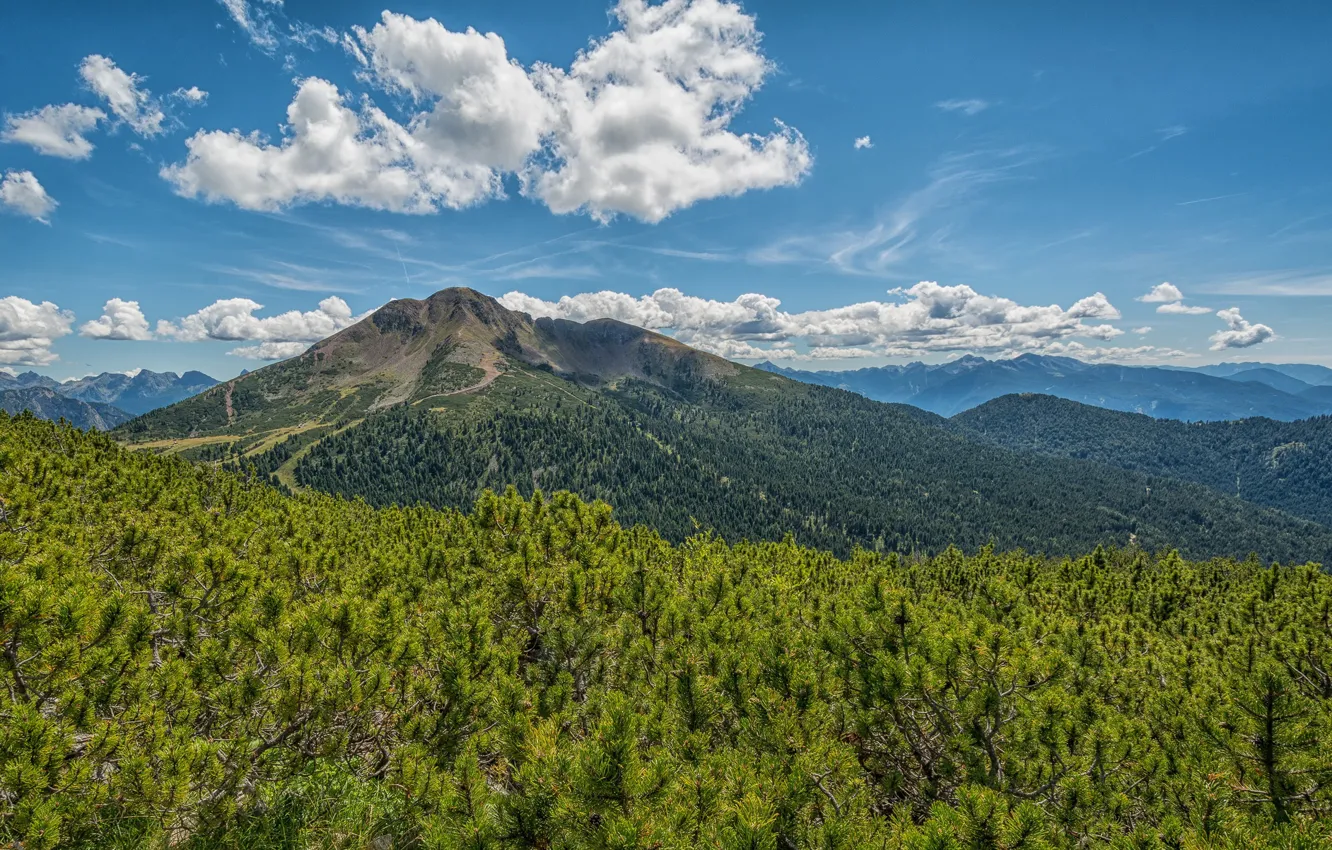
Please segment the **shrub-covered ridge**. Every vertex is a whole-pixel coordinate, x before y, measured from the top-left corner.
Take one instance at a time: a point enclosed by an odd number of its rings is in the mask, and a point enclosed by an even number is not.
[[[985,550],[916,560],[858,552],[846,560],[788,543],[730,545],[707,536],[672,546],[647,528],[620,529],[607,506],[557,496],[484,495],[471,513],[369,506],[322,496],[291,496],[206,466],[123,451],[107,438],[24,417],[0,423],[0,839],[31,848],[62,846],[568,848],[1326,847],[1332,792],[1332,579],[1319,569],[1102,550],[1074,559],[1046,560]]]

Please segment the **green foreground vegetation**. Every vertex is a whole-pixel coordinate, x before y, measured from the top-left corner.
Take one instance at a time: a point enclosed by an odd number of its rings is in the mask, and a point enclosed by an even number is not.
[[[285,495],[266,484],[176,458],[134,452],[64,425],[0,416],[0,839],[16,847],[698,848],[1171,848],[1328,847],[1332,834],[1332,579],[1317,566],[1217,560],[1199,563],[1129,548],[1060,559],[950,550],[928,560],[856,550],[844,559],[788,542],[732,545],[707,535],[672,544],[645,527],[620,528],[606,505],[573,498],[484,494],[470,512],[373,506],[317,494]]]

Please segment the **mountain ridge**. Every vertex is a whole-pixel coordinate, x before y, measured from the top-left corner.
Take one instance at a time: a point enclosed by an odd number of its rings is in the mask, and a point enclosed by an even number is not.
[[[216,380],[201,372],[190,370],[180,375],[173,372],[160,373],[142,369],[134,373],[108,372],[60,382],[32,371],[11,375],[0,371],[0,392],[16,393],[7,397],[5,409],[12,413],[20,413],[25,402],[30,402],[28,409],[40,418],[62,418],[101,430],[112,428],[140,414],[180,401],[217,384]],[[60,404],[45,395],[26,392],[35,389],[45,390],[69,400],[71,404]]]
[[[755,367],[794,379],[849,390],[879,401],[909,404],[949,417],[1004,395],[1016,393],[1043,393],[1108,409],[1141,413],[1158,418],[1188,421],[1219,421],[1259,416],[1288,421],[1332,413],[1332,400],[1313,390],[1317,387],[1270,365],[1243,364],[1246,368],[1224,370],[1225,376],[1210,374],[1210,367],[1192,369],[1087,363],[1073,358],[1028,354],[1005,360],[990,360],[970,355],[942,364],[913,363],[903,366],[883,366],[844,371],[808,371],[789,368],[766,361]],[[1307,367],[1312,378],[1322,367]]]
[[[970,439],[933,414],[791,379],[727,361],[656,333],[608,319],[584,323],[530,317],[471,290],[453,289],[426,298],[395,301],[287,362],[270,365],[120,427],[114,436],[140,448],[251,470],[286,488],[321,490],[385,505],[422,503],[465,510],[483,489],[564,490],[609,502],[626,524],[648,524],[675,541],[709,529],[731,540],[795,538],[840,553],[861,546],[907,552],[987,545],[1069,554],[1103,544],[1169,547],[1199,555],[1260,553],[1283,561],[1332,558],[1332,530],[1189,484],[1076,460],[1032,457]]]
[[[112,405],[71,399],[43,385],[35,385],[17,389],[0,389],[0,409],[12,415],[18,415],[26,411],[40,419],[55,420],[64,419],[80,429],[105,431],[131,420],[132,415]]]
[[[217,380],[197,370],[188,370],[180,375],[170,371],[161,373],[143,369],[132,375],[123,373],[107,372],[60,384],[54,390],[64,396],[82,401],[111,404],[134,416],[180,401],[218,384]]]

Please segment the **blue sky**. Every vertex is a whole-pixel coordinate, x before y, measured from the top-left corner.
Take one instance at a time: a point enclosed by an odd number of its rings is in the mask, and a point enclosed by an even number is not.
[[[1029,3],[848,4],[675,2],[458,3],[241,0],[99,4],[54,0],[11,8],[1,93],[0,196],[0,364],[65,378],[108,369],[203,370],[221,378],[292,352],[389,300],[467,284],[531,312],[583,319],[604,314],[647,325],[723,355],[826,368],[1033,351],[1129,362],[1197,364],[1229,359],[1332,363],[1325,330],[1332,313],[1331,6],[1291,3],[1263,13],[1250,3]]]

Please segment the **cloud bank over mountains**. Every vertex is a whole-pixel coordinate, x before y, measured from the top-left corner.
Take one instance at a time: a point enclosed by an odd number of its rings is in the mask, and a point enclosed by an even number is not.
[[[365,318],[369,312],[356,315],[342,298],[334,296],[323,299],[313,311],[292,310],[269,317],[255,316],[264,306],[249,298],[221,299],[189,315],[173,320],[159,320],[154,329],[137,302],[113,297],[104,304],[102,315],[81,325],[78,332],[85,338],[108,341],[141,341],[164,340],[182,342],[225,341],[258,343],[233,349],[227,353],[251,359],[278,360],[298,355],[311,343],[331,335]],[[15,328],[27,327],[30,335],[47,337],[47,350],[50,339],[70,333],[73,315],[50,304],[34,305],[24,299],[11,297],[13,315],[33,317],[55,310],[69,321],[55,324],[37,322],[29,318],[26,325],[16,319]],[[1,360],[39,365],[39,358],[32,360]]]
[[[1002,356],[1032,352],[1073,356],[1088,360],[1167,360],[1187,355],[1184,351],[1148,345],[1113,347],[1089,344],[1110,342],[1127,332],[1114,324],[1122,318],[1120,311],[1099,291],[1068,305],[1023,305],[1011,299],[981,294],[969,286],[925,282],[888,291],[889,300],[863,302],[821,310],[786,311],[778,298],[752,292],[728,301],[691,296],[675,288],[662,288],[641,297],[614,291],[587,292],[550,301],[515,290],[498,298],[503,307],[537,316],[583,321],[610,318],[668,334],[692,346],[732,359],[806,361],[928,357],[967,352]],[[223,298],[188,315],[151,323],[138,302],[113,297],[105,302],[101,315],[78,326],[80,336],[98,341],[245,342],[227,353],[248,359],[275,360],[296,356],[313,343],[366,318],[373,310],[356,315],[344,299],[332,295],[309,311],[293,310],[263,317],[264,305],[249,298]],[[54,340],[73,332],[75,315],[49,302],[35,303],[13,295],[0,301],[0,364],[49,365],[58,359],[51,349]],[[1229,328],[1212,335],[1213,350],[1250,347],[1276,337],[1270,326],[1247,322],[1235,308],[1218,312]]]
[[[551,302],[514,291],[499,298],[503,306],[532,314],[582,321],[598,318],[612,318],[643,327],[670,332],[684,343],[727,357],[739,359],[846,359],[868,357],[911,357],[952,352],[999,353],[1049,350],[1053,345],[1079,338],[1107,341],[1125,332],[1107,322],[1121,318],[1120,312],[1099,292],[1076,301],[1070,307],[1021,305],[1011,299],[982,295],[966,285],[946,286],[924,281],[909,288],[892,290],[898,301],[871,301],[829,309],[798,312],[782,311],[778,299],[758,294],[747,294],[728,302],[690,296],[670,287],[637,298],[621,293],[606,291],[564,297]],[[1148,345],[1139,353],[1145,355],[1157,350]]]

